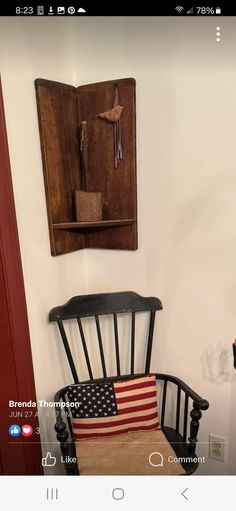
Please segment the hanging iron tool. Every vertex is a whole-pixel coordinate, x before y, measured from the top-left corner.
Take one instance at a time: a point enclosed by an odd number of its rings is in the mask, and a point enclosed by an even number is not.
[[[82,165],[85,182],[85,191],[89,191],[90,186],[89,180],[88,159],[88,138],[87,125],[87,121],[81,121],[81,125],[80,144],[80,148],[82,159]]]
[[[114,85],[115,90],[114,105],[112,109],[105,112],[99,114],[98,117],[103,119],[109,122],[112,122],[114,127],[114,167],[116,168],[121,161],[123,156],[121,136],[121,118],[124,107],[119,104],[119,93],[117,85]]]
[[[123,153],[122,154],[121,134],[121,120],[119,117],[119,120],[114,123],[114,129],[115,155],[115,167],[116,169],[118,165],[122,159]],[[119,96],[118,87],[116,87],[115,90],[115,94],[114,107],[117,107],[119,104]]]

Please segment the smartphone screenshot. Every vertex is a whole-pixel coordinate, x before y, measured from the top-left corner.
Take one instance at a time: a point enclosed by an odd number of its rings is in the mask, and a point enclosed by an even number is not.
[[[149,6],[105,5],[65,0],[67,2],[38,5],[19,2],[0,7],[0,321],[1,360],[0,365],[0,487],[5,509],[63,509],[68,505],[84,510],[143,510],[146,505],[195,509],[213,506],[217,511],[233,502],[236,471],[236,182],[235,126],[236,110],[236,14],[225,5],[215,3]]]

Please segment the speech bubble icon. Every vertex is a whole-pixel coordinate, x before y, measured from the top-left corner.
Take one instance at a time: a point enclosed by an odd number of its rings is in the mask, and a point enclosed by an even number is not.
[[[163,464],[164,460],[163,455],[159,452],[152,452],[149,456],[149,462],[151,466],[156,467],[163,467]],[[152,459],[153,457],[153,461]]]

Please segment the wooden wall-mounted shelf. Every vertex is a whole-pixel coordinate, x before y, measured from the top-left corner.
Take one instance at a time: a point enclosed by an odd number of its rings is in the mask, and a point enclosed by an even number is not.
[[[46,197],[51,250],[53,256],[84,248],[100,248],[137,250],[137,214],[136,191],[136,149],[135,104],[135,81],[131,78],[87,85],[76,88],[66,84],[40,79],[35,81]],[[102,193],[102,220],[76,222],[75,205],[75,190],[85,190],[85,181],[80,152],[80,131],[81,121],[87,121],[88,139],[88,166],[90,174],[90,191]],[[124,107],[121,120],[121,130],[123,157],[116,169],[114,166],[114,124],[99,118],[97,114],[110,110],[114,104],[114,88],[119,90],[119,102]]]
[[[132,224],[134,223],[134,219],[123,219],[119,220],[105,220],[89,222],[70,222],[55,224],[53,224],[53,228],[56,229],[83,229],[97,227],[103,228],[106,227],[114,227],[120,225],[127,225]]]

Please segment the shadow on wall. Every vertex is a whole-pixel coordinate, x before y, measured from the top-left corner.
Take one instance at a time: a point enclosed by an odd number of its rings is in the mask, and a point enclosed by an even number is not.
[[[234,363],[231,343],[228,344],[218,343],[216,344],[211,344],[203,353],[202,358],[204,374],[205,378],[215,384],[220,384],[226,382],[236,381],[236,372],[234,368]]]

